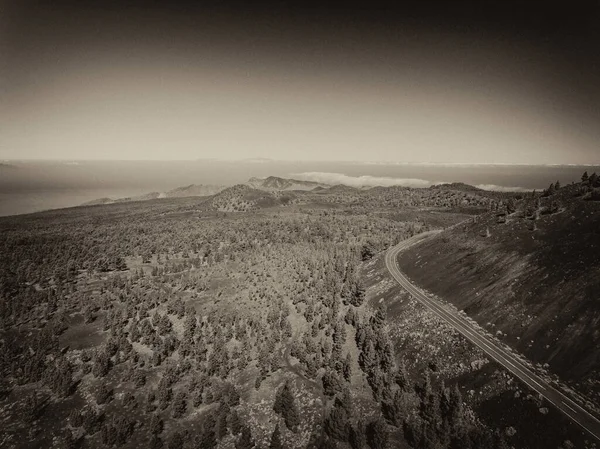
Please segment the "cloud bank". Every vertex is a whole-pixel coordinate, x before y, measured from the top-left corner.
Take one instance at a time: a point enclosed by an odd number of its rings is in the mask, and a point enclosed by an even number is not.
[[[528,189],[520,187],[501,186],[492,184],[481,184],[474,186],[476,187],[483,190],[493,191],[506,192],[520,192],[531,191],[531,189]]]
[[[416,178],[405,178],[381,177],[365,175],[356,177],[346,175],[341,173],[319,172],[304,172],[291,174],[294,179],[317,182],[332,185],[340,184],[358,188],[380,186],[384,187],[399,186],[421,188],[426,188],[434,185],[447,184],[447,182],[432,181]],[[520,187],[510,186],[503,186],[492,184],[480,184],[474,186],[483,190],[505,192],[521,192],[531,190]]]
[[[355,177],[346,175],[339,173],[315,172],[305,172],[292,175],[295,179],[318,182],[332,185],[341,184],[353,187],[371,187],[380,186],[387,187],[394,186],[417,187],[430,187],[433,183],[427,180],[412,178],[404,178],[378,177],[366,175]]]

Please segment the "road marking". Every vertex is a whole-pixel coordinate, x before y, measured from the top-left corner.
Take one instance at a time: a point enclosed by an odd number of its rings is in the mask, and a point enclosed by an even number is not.
[[[577,411],[570,406],[570,405],[563,401],[561,401],[564,406],[565,406],[574,412],[577,413]]]

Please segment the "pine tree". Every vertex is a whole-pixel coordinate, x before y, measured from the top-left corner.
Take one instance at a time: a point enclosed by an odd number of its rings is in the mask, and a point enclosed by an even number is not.
[[[163,377],[158,385],[157,394],[157,398],[159,402],[161,409],[166,409],[168,406],[172,398],[172,388],[168,386],[169,384],[167,380]]]
[[[356,311],[352,308],[348,308],[347,312],[344,318],[344,320],[346,323],[354,326],[356,322]]]
[[[335,322],[333,337],[334,346],[337,345],[341,345],[345,342],[346,336],[346,329],[343,321],[339,320]]]
[[[514,199],[513,198],[509,198],[506,204],[506,212],[509,214],[511,214],[515,212],[516,210],[516,204]]]
[[[377,356],[374,344],[371,338],[368,342],[366,342],[364,350],[360,353],[359,358],[359,363],[363,370],[363,371],[370,372],[377,363]]]
[[[346,412],[348,414],[348,418],[350,418],[354,412],[354,407],[352,403],[352,395],[350,392],[350,388],[346,386],[340,398],[336,399],[336,402],[339,402],[339,406],[343,408]]]
[[[271,436],[270,442],[269,449],[283,449],[283,444],[281,440],[281,434],[279,424],[277,424]]]
[[[182,433],[180,432],[174,432],[171,436],[169,441],[168,448],[169,449],[182,449],[184,444],[184,437]]]
[[[251,430],[249,426],[245,425],[243,427],[241,435],[235,444],[236,449],[252,449],[255,445],[252,435]]]
[[[273,407],[274,412],[280,414],[283,412],[283,399],[284,391],[288,390],[289,392],[289,386],[287,380],[286,382],[276,393],[274,402]]]
[[[380,366],[384,373],[390,373],[394,366],[394,359],[393,350],[390,342],[388,340],[380,353]]]
[[[448,419],[449,425],[453,434],[459,434],[462,430],[464,426],[464,409],[463,404],[462,397],[457,385],[456,385],[450,391],[448,410]]]
[[[388,384],[386,377],[379,367],[375,366],[373,369],[368,372],[367,376],[367,380],[373,392],[373,395],[376,400],[379,401],[383,398],[383,396],[386,392],[386,387]]]
[[[113,396],[113,390],[108,388],[106,384],[106,383],[103,382],[100,387],[96,395],[96,401],[98,405],[102,405],[103,404],[108,403],[112,400]]]
[[[350,353],[347,353],[346,357],[343,362],[342,367],[342,373],[344,378],[347,382],[351,382],[352,370],[352,359]]]
[[[432,395],[432,388],[430,376],[428,371],[426,371],[424,379],[422,383],[415,388],[420,398],[421,402],[425,402],[430,395]]]
[[[383,401],[381,407],[385,418],[392,424],[398,427],[401,427],[404,419],[408,413],[409,405],[408,393],[404,392],[401,390],[396,390],[392,398]]]
[[[212,414],[208,415],[204,422],[202,432],[199,437],[199,440],[196,445],[199,449],[215,449],[217,445],[217,441],[215,431],[215,419]]]
[[[385,322],[386,315],[386,311],[384,306],[380,306],[377,310],[375,314],[371,319],[372,325],[374,329],[381,329],[383,326]]]
[[[449,433],[450,423],[450,418],[451,398],[450,389],[446,388],[443,382],[438,392],[438,401],[441,419],[441,426],[444,432],[445,433]]]
[[[333,396],[342,391],[343,386],[343,382],[335,371],[327,370],[322,377],[323,391],[325,395],[329,396]]]
[[[367,431],[367,438],[369,445],[372,449],[387,449],[389,442],[389,436],[385,422],[381,418],[369,424]]]
[[[231,430],[233,435],[237,435],[241,432],[242,428],[242,423],[238,413],[236,410],[233,410],[230,415],[229,420],[229,427]]]
[[[351,291],[352,291],[350,300],[350,304],[356,307],[360,307],[364,301],[365,295],[365,289],[363,283],[358,279],[353,282]]]
[[[360,318],[358,318],[355,326],[356,330],[355,339],[357,347],[361,350],[365,349],[364,348],[367,336],[367,327],[364,323],[360,321]]]
[[[408,392],[410,389],[410,378],[407,370],[405,361],[402,360],[394,378],[395,381],[402,391]]]
[[[337,403],[336,403],[330,412],[329,416],[325,420],[324,425],[324,429],[327,435],[340,441],[348,441],[349,435],[349,422],[346,410]]]
[[[354,449],[364,449],[366,446],[366,430],[365,425],[363,421],[359,420],[355,426],[350,427],[349,432],[349,440],[350,446]]]
[[[229,391],[228,400],[228,404],[230,407],[234,407],[240,404],[240,395],[236,388],[232,385],[230,390]]]
[[[151,438],[150,436],[150,441],[148,444],[148,448],[151,449],[162,449],[164,445],[162,441],[159,436],[153,434]]]
[[[440,420],[441,416],[439,406],[439,396],[433,392],[421,400],[419,413],[422,419],[429,424],[435,429],[437,430],[440,425]]]
[[[217,423],[216,427],[217,429],[217,439],[221,439],[227,435],[228,425],[228,417],[230,412],[230,408],[227,402],[221,402],[218,412]]]
[[[71,431],[67,430],[64,436],[60,438],[59,439],[59,447],[62,449],[74,449],[78,447],[79,445],[79,439],[75,439]]]
[[[150,431],[152,435],[158,435],[162,433],[164,429],[164,423],[160,416],[153,414],[150,423]]]
[[[583,183],[584,181],[584,183],[588,181],[589,177],[587,171],[585,171],[582,176],[581,179]]]
[[[172,410],[172,414],[173,418],[178,418],[184,415],[186,411],[187,407],[187,399],[184,391],[179,391],[175,396],[173,402]]]
[[[295,432],[300,422],[300,417],[298,409],[295,403],[295,398],[290,383],[286,382],[282,388],[277,392],[273,408],[276,413],[281,414],[284,419],[286,426],[291,430]]]

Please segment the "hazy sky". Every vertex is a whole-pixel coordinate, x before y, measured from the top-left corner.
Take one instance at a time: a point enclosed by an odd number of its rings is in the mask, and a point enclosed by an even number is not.
[[[600,90],[599,3],[588,3],[586,9],[526,11],[515,6],[522,2],[500,2],[493,8],[468,2],[422,2],[426,6],[365,8],[326,10],[305,1],[300,9],[285,3],[261,4],[261,10],[199,6],[171,3],[96,2],[35,2],[25,0],[0,2],[0,159],[142,159],[253,158],[429,162],[550,163],[600,163]]]

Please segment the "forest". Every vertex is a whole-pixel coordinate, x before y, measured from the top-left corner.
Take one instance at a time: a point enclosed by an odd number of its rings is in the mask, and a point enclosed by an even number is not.
[[[507,448],[513,446],[502,428],[481,420],[461,390],[460,379],[446,383],[431,369],[412,363],[400,348],[387,306],[370,300],[376,288],[367,283],[364,271],[391,246],[422,231],[447,227],[470,219],[475,214],[507,207],[524,200],[522,195],[446,189],[382,188],[364,192],[333,188],[328,191],[267,193],[240,186],[209,197],[181,198],[71,208],[0,219],[0,447],[75,447],[222,448],[374,448]]]

